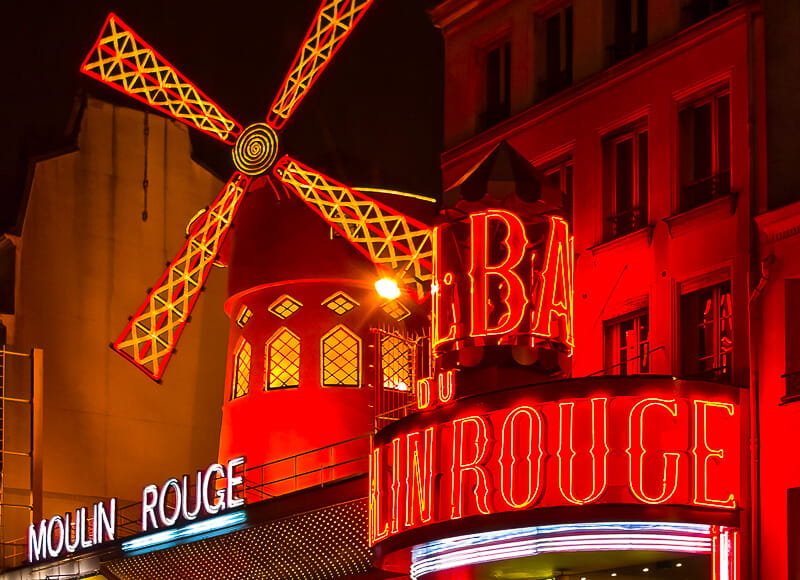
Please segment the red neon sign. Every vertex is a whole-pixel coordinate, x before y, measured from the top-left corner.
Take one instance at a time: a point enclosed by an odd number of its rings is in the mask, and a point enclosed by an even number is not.
[[[370,515],[370,541],[374,543],[418,526],[484,514],[549,507],[606,503],[617,504],[663,504],[731,510],[737,508],[739,492],[739,407],[732,401],[685,397],[599,396],[536,402],[523,393],[500,407],[447,419],[445,408],[415,417],[415,429],[383,443],[377,442],[371,458]],[[608,429],[612,425],[627,425],[627,429]]]
[[[490,209],[468,215],[467,223],[439,225],[434,233],[434,251],[432,317],[432,340],[434,348],[439,352],[463,346],[502,344],[532,345],[539,340],[561,345],[570,354],[573,346],[573,239],[566,221],[556,216],[539,217],[537,223],[526,224],[518,215],[506,210]]]

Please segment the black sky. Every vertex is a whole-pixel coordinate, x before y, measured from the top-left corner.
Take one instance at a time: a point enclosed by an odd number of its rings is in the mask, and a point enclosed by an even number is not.
[[[5,8],[0,43],[5,79],[1,96],[4,135],[0,155],[0,232],[15,223],[17,203],[24,185],[24,158],[46,153],[62,143],[76,95],[84,91],[100,96],[108,94],[94,81],[80,74],[79,68],[110,10],[115,12],[195,84],[244,125],[262,120],[316,11],[318,0],[195,2],[184,0],[91,0],[40,2],[20,0]],[[354,185],[392,188],[432,195],[439,190],[438,156],[441,149],[442,57],[440,36],[424,12],[430,0],[377,0],[285,127],[281,138],[285,151],[337,179]],[[194,155],[224,179],[231,173],[228,147],[193,130]],[[121,96],[115,102],[137,106],[134,101]]]

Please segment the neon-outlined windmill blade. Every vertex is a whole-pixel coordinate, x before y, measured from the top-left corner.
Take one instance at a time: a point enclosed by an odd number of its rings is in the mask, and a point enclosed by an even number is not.
[[[284,81],[267,115],[267,123],[277,130],[282,127],[340,47],[374,0],[327,0],[322,2]]]
[[[185,243],[135,314],[129,321],[121,335],[112,345],[115,350],[156,381],[160,380],[197,299],[227,234],[234,216],[249,184],[250,178],[236,171],[223,190],[202,217],[201,221],[188,237]]]
[[[142,39],[115,14],[110,13],[95,44],[88,54],[81,67],[82,72],[178,120],[196,128],[228,144],[233,144],[237,136],[241,133],[242,127]]]
[[[287,156],[283,156],[275,165],[274,174],[339,233],[358,248],[364,255],[380,268],[391,270],[408,288],[414,288],[418,301],[423,299],[432,276],[433,247],[430,227],[425,224],[374,200],[318,172]]]
[[[186,242],[113,345],[114,349],[154,380],[160,380],[225,238],[252,177],[264,174],[271,168],[279,150],[277,130],[282,127],[373,0],[323,0],[268,115],[268,123],[255,123],[244,129],[116,16],[110,13],[98,38],[81,66],[82,72],[168,115],[233,146],[233,162],[237,170],[189,236]]]

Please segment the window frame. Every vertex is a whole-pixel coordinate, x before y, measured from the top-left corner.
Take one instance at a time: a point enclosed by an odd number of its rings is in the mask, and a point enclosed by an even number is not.
[[[361,337],[344,324],[337,324],[320,338],[320,383],[322,387],[329,388],[360,388],[362,384],[363,362],[363,346]],[[356,364],[356,384],[340,383],[332,383],[326,382],[326,341],[340,329],[344,331],[349,336],[354,339],[356,351],[354,359]]]
[[[610,23],[609,38],[611,42],[606,45],[606,62],[609,67],[615,65],[645,49],[648,44],[648,0],[613,0],[607,3]],[[627,30],[620,29],[621,22],[619,17],[621,13],[620,7],[622,3],[627,3],[629,10],[630,22]]]
[[[606,375],[627,376],[651,373],[650,366],[650,329],[649,308],[645,307],[605,321],[603,325],[604,367]],[[636,334],[636,356],[622,361],[621,353],[630,350],[631,345],[622,345],[622,325],[633,320],[633,330]],[[643,341],[641,337],[642,319],[645,319],[646,337]],[[635,367],[634,372],[628,372],[632,362]],[[642,369],[641,360],[646,361],[646,369]]]
[[[513,64],[512,59],[512,45],[510,31],[505,31],[493,40],[479,47],[479,60],[481,85],[480,110],[478,117],[478,125],[480,130],[486,130],[500,123],[511,116],[511,94],[512,86],[511,77]],[[491,88],[492,83],[490,77],[490,55],[495,51],[499,51],[498,66],[498,78],[495,87],[498,98],[497,103],[493,104],[493,92]]]
[[[283,325],[275,331],[267,341],[264,348],[265,352],[265,358],[264,389],[270,391],[297,388],[300,386],[301,373],[300,356],[301,358],[302,343],[299,336]],[[294,353],[296,360],[297,371],[296,372],[296,384],[288,384],[277,386],[272,385],[273,356],[272,352],[273,344],[278,340],[282,338],[286,333],[297,340],[297,348]]]
[[[680,363],[682,376],[728,383],[733,383],[735,337],[732,284],[730,278],[681,292],[680,301],[679,334],[680,344]],[[704,318],[698,321],[696,317],[688,321],[690,315],[704,313],[701,309],[701,293],[712,291],[711,305],[714,316],[708,321]],[[700,352],[701,341],[698,337],[700,329],[710,324],[712,330],[713,351],[709,354]],[[723,341],[723,319],[728,319],[729,348],[725,351],[721,345]],[[720,316],[723,306],[722,302],[724,294],[728,294],[729,310],[727,317]],[[713,365],[704,371],[702,361],[711,359]],[[692,333],[698,332],[693,339],[689,334],[690,329]],[[724,356],[727,356],[727,363],[722,362]],[[690,357],[690,352],[695,352]],[[692,304],[687,302],[693,300]]]
[[[604,218],[603,239],[607,241],[621,237],[643,229],[649,225],[650,164],[649,159],[649,127],[646,116],[602,137],[602,146]],[[631,151],[631,207],[621,210],[617,208],[620,198],[618,167],[619,145],[629,140],[632,142]],[[644,192],[642,192],[642,159],[644,159]],[[629,224],[621,220],[630,213]],[[642,155],[642,140],[643,136],[646,149]]]
[[[725,81],[681,99],[677,104],[676,141],[676,164],[677,176],[676,209],[678,213],[685,212],[731,194],[731,176],[733,148],[732,143],[732,94],[729,82]],[[711,105],[710,158],[711,170],[708,176],[697,178],[696,173],[697,157],[695,151],[697,136],[696,111],[706,105]],[[721,156],[720,101],[727,97],[728,118],[727,123],[727,168],[723,168]],[[687,148],[686,139],[691,139],[692,177],[688,181],[685,176],[686,172]],[[691,133],[684,126],[683,114],[692,110]],[[690,195],[690,190],[701,191],[703,186],[707,186],[709,190],[706,198],[696,199],[699,194]]]
[[[253,359],[252,356],[252,346],[248,340],[244,338],[240,338],[234,350],[232,358],[232,366],[230,401],[237,400],[246,397],[249,393],[249,388],[251,380]],[[246,366],[246,373],[242,372],[243,363],[241,357],[246,349],[248,360],[244,363]],[[239,382],[244,376],[244,386]]]
[[[574,52],[575,48],[574,29],[574,0],[566,0],[551,8],[534,14],[535,67],[536,71],[535,102],[542,101],[573,85],[574,75]],[[557,15],[559,17],[558,28],[558,71],[551,70],[552,55],[549,49],[550,45],[548,22]]]
[[[575,172],[575,163],[573,158],[572,151],[553,157],[546,161],[535,164],[537,169],[550,184],[558,188],[562,193],[562,202],[566,216],[568,222],[572,225],[574,216],[574,194]],[[558,183],[557,185],[549,178],[558,171]]]

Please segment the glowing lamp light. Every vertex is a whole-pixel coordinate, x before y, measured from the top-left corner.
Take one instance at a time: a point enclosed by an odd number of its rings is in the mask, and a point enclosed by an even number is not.
[[[393,300],[399,297],[401,293],[396,281],[390,278],[381,278],[375,282],[374,286],[377,292],[380,296],[389,300]]]

